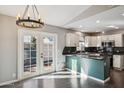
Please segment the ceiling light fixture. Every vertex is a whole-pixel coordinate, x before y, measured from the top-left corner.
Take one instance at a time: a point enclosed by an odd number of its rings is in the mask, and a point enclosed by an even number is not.
[[[122,16],[124,16],[124,13],[122,13]]]
[[[104,32],[103,30],[102,34],[106,33]]]
[[[112,25],[108,25],[110,26],[105,26],[107,27],[117,29],[119,29],[119,27]]]
[[[110,25],[106,27],[113,28],[116,26]]]
[[[115,29],[119,29],[119,27],[115,27]]]
[[[30,28],[42,28],[44,25],[44,21],[43,23],[40,17],[40,15],[36,6],[34,5],[30,5],[32,6],[27,5],[25,9],[24,13],[22,17],[20,17],[20,13],[17,17],[16,24],[21,27]],[[34,15],[30,16],[29,12],[33,14]],[[29,10],[30,8],[32,11],[32,12]]]
[[[100,23],[100,20],[97,20],[96,23]]]
[[[83,25],[78,26],[81,28],[82,26]]]

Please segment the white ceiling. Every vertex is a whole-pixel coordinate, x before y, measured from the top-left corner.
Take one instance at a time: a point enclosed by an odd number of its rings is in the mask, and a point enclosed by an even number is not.
[[[124,29],[124,16],[122,16],[122,13],[124,13],[124,6],[120,6],[102,5],[97,6],[97,5],[90,6],[82,5],[47,5],[39,5],[37,7],[40,13],[42,18],[45,22],[46,24],[50,24],[51,25],[63,27],[69,29],[79,30],[83,32],[90,32],[101,31],[105,31],[119,29]],[[0,5],[0,13],[6,15],[15,17],[20,13],[22,14],[24,10],[25,6],[16,5]],[[99,20],[99,23],[96,23],[97,20]],[[111,27],[114,26],[116,27]]]
[[[102,31],[115,30],[120,29],[124,29],[124,16],[121,15],[124,13],[124,6],[119,6],[114,8],[113,8],[97,14],[87,18],[80,20],[74,22],[69,24],[65,25],[66,28],[71,28],[71,27],[75,29],[82,30],[83,33],[83,31],[88,32],[95,32],[95,31],[97,32]],[[97,20],[99,20],[99,23],[96,23]],[[80,26],[81,24],[81,28]],[[114,26],[116,27],[113,27]],[[116,28],[117,27],[119,28]]]
[[[73,5],[40,5],[38,6],[37,7],[39,12],[42,18],[45,22],[47,24],[58,26],[59,26],[63,25],[74,17],[76,16],[82,12],[89,7],[91,6],[87,6]],[[19,13],[21,13],[23,15],[24,10],[26,6],[16,5],[17,6],[13,5],[0,5],[0,13],[10,16],[16,17],[18,14]]]

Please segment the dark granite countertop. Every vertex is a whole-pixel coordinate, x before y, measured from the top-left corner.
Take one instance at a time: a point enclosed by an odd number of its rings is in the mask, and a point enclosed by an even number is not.
[[[76,54],[70,54],[65,56],[76,56],[84,58],[92,59],[99,60],[104,60],[105,57],[103,57],[105,56],[100,53],[80,53]]]

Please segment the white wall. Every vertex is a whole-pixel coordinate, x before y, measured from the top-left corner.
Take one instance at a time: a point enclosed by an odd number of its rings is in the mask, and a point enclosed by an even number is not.
[[[17,50],[17,39],[18,37],[17,32],[18,30],[15,22],[16,22],[15,18],[3,15],[0,15],[0,83],[3,82],[17,79]],[[67,32],[70,32],[70,30],[68,30],[61,28],[48,25],[47,25],[40,31],[43,31],[53,33],[57,33],[58,35],[58,55],[57,53],[58,61],[58,69],[61,69],[63,62],[65,62],[65,58],[62,54],[63,48],[65,47],[66,35]],[[16,76],[13,75],[16,74]]]
[[[0,82],[6,81],[10,80],[15,79],[17,78],[15,76],[14,78],[12,74],[15,73],[16,73],[17,61],[17,29],[15,23],[15,19],[7,16],[1,15],[0,16]]]

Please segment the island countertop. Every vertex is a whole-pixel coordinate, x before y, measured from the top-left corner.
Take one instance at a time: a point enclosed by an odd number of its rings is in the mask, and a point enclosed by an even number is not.
[[[93,59],[100,60],[104,60],[106,56],[106,55],[99,53],[88,53],[87,52],[83,53],[71,54],[65,55],[68,56],[77,56],[83,58]]]

